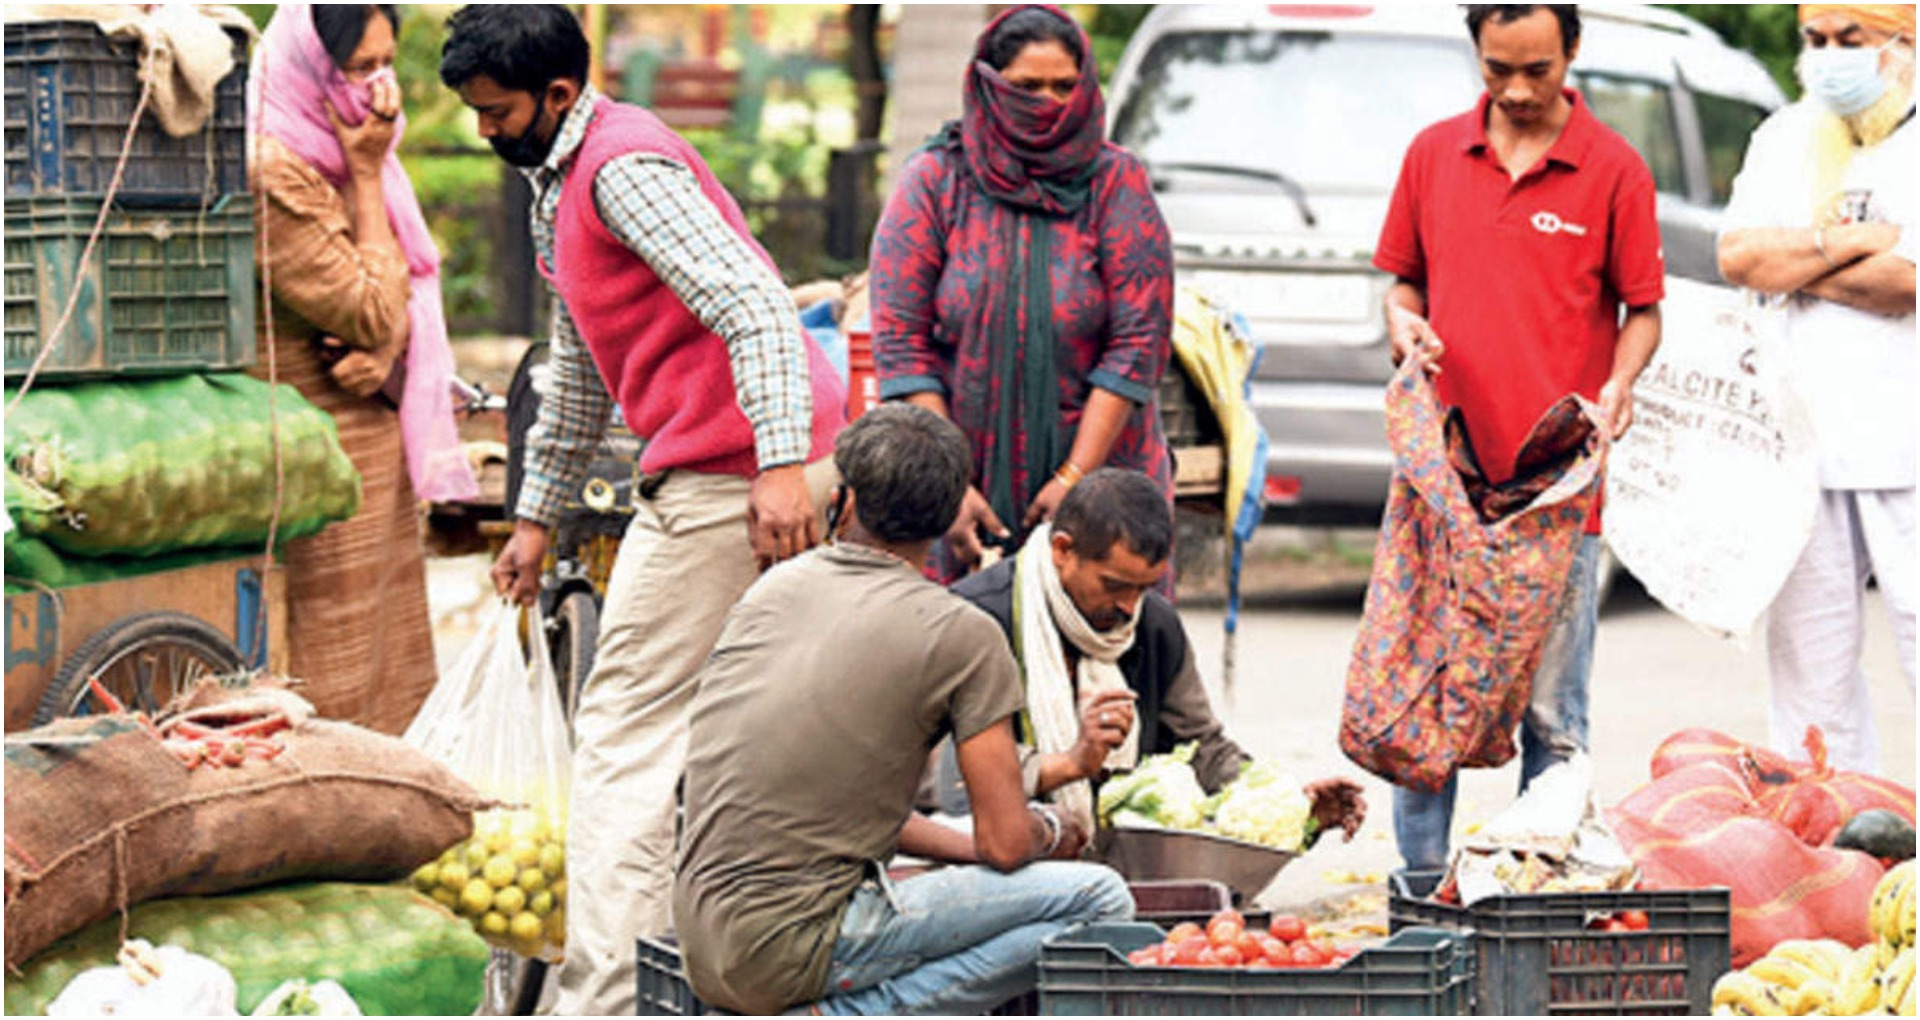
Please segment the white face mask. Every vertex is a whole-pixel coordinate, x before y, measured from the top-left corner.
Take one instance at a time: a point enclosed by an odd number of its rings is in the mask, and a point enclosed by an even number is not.
[[[1844,116],[1860,113],[1877,101],[1887,92],[1887,84],[1880,70],[1880,57],[1893,42],[1875,48],[1830,46],[1805,51],[1802,55],[1800,69],[1802,81],[1809,94],[1815,96],[1837,115]]]

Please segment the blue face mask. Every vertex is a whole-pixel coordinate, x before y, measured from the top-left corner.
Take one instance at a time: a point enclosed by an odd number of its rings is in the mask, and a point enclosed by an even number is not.
[[[1801,65],[1802,78],[1808,93],[1818,98],[1836,114],[1846,116],[1863,112],[1885,94],[1887,86],[1879,68],[1880,55],[1886,47],[1871,48],[1861,47],[1848,48],[1831,46],[1809,50],[1803,54]]]

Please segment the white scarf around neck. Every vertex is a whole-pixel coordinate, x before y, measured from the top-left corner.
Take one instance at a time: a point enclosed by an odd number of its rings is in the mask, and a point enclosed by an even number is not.
[[[1122,626],[1107,632],[1096,631],[1084,618],[1064,588],[1051,553],[1051,526],[1043,524],[1031,531],[1016,559],[1018,629],[1029,719],[1036,750],[1042,754],[1067,753],[1078,740],[1080,701],[1103,691],[1128,689],[1117,662],[1132,647],[1144,598],[1137,603],[1132,617]],[[1090,833],[1094,823],[1091,784],[1083,780],[1059,786],[1049,797],[1053,803],[1080,819]],[[1138,758],[1139,722],[1138,716],[1124,743],[1110,754],[1106,766],[1120,771],[1133,768]],[[1072,643],[1081,654],[1074,675],[1069,676],[1062,638]]]

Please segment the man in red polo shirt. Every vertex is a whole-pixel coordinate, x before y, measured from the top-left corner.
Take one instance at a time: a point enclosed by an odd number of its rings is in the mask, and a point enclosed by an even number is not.
[[[1632,421],[1631,386],[1658,345],[1664,273],[1651,172],[1627,142],[1597,120],[1581,97],[1563,84],[1579,46],[1580,21],[1574,5],[1467,5],[1467,21],[1487,90],[1476,109],[1426,128],[1408,150],[1373,262],[1396,277],[1385,306],[1395,361],[1417,356],[1433,372],[1441,400],[1462,410],[1477,457],[1492,482],[1507,481],[1526,433],[1552,404],[1573,391],[1597,402],[1605,426],[1617,438]],[[1562,614],[1546,644],[1523,729],[1522,784],[1586,746],[1588,680],[1596,618],[1599,517],[1595,512],[1569,578]],[[1436,794],[1396,789],[1394,828],[1408,868],[1431,869],[1446,865],[1455,783]]]

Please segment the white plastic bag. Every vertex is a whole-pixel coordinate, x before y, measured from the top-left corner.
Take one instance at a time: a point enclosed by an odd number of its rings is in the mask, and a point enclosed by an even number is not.
[[[1635,423],[1613,447],[1606,483],[1605,536],[1610,549],[1656,599],[1687,620],[1724,635],[1743,639],[1779,590],[1808,542],[1819,496],[1817,453],[1811,426],[1786,377],[1776,315],[1753,306],[1740,291],[1671,279],[1662,310],[1662,344],[1634,388]]]
[[[525,956],[558,959],[564,946],[566,882],[564,854],[570,771],[570,740],[542,623],[536,613],[527,616],[525,656],[521,648],[520,609],[502,601],[493,609],[453,670],[443,675],[403,738],[455,772],[483,794],[501,801],[504,807],[476,814],[474,836],[414,873],[414,886],[473,922],[483,938]]]
[[[48,1016],[236,1016],[237,986],[233,977],[222,964],[171,945],[155,949],[146,940],[133,940],[121,948],[116,966],[91,969],[76,976],[47,1008]]]

